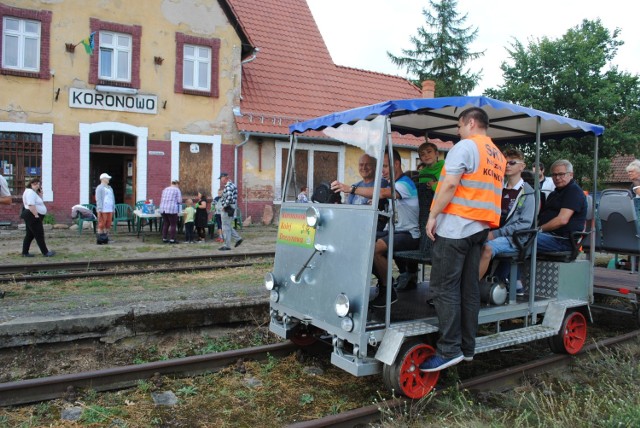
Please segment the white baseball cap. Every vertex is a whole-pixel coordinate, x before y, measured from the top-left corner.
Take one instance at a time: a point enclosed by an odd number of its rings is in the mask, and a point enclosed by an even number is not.
[[[109,179],[109,181],[112,177],[106,173],[102,173],[100,176],[100,180],[107,179]]]

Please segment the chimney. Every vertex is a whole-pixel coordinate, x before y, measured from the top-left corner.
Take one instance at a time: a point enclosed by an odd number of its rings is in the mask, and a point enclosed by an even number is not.
[[[425,98],[434,98],[435,96],[435,81],[431,80],[426,80],[422,82],[422,97]]]

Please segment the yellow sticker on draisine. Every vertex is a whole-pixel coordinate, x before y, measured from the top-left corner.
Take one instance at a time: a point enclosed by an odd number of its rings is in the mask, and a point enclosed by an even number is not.
[[[313,248],[315,237],[315,230],[307,225],[306,220],[306,209],[288,208],[284,208],[280,214],[277,243],[308,248]]]

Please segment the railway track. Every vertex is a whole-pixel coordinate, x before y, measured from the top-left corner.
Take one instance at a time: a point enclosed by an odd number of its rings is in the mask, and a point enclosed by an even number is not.
[[[605,348],[617,346],[634,340],[640,337],[640,329],[632,332],[611,338],[604,339],[596,343],[586,346],[575,356],[557,354],[534,361],[515,366],[463,381],[457,387],[462,390],[479,391],[501,391],[518,384],[523,376],[529,376],[544,372],[569,366],[575,357],[579,358],[593,352],[598,352]],[[362,426],[380,420],[380,405],[371,405],[318,419],[292,424],[287,427],[292,428],[344,427]],[[391,410],[397,409],[401,410],[410,399],[398,398],[393,400],[385,401],[385,407]]]
[[[58,262],[38,264],[17,264],[0,266],[0,283],[38,281],[46,280],[69,279],[105,276],[139,275],[151,273],[190,271],[197,267],[199,269],[217,269],[248,266],[256,263],[257,258],[274,258],[274,251],[235,254],[231,256],[218,254],[164,258],[142,258],[99,260],[90,260],[67,262]],[[213,262],[213,264],[203,264],[207,262]],[[151,266],[145,270],[144,266]]]
[[[0,384],[0,406],[7,406],[32,403],[59,398],[70,391],[90,388],[97,391],[107,391],[121,389],[134,386],[138,380],[150,378],[158,373],[162,375],[191,376],[208,372],[215,372],[235,363],[239,359],[265,360],[270,355],[279,357],[290,354],[297,346],[290,342],[196,356],[117,367],[100,370],[10,382]]]
[[[162,361],[106,369],[94,371],[19,381],[0,384],[0,406],[8,406],[32,403],[59,398],[70,392],[90,388],[97,391],[117,390],[133,386],[140,380],[146,380],[158,375],[187,376],[218,371],[235,363],[240,359],[249,360],[266,360],[269,355],[281,357],[295,351],[297,347],[289,341],[283,343]],[[567,366],[574,361],[574,357],[566,355],[554,355],[545,358],[463,381],[458,388],[475,391],[502,391],[517,384],[523,376],[532,375]],[[290,425],[291,427],[304,428],[334,426],[352,426],[374,422],[380,419],[380,405],[371,405],[322,418]],[[604,348],[620,345],[640,337],[640,329],[617,337],[604,339],[594,344],[585,347],[576,357],[583,356],[591,352],[600,351]],[[408,400],[399,398],[385,401],[385,407],[390,410],[406,406]]]

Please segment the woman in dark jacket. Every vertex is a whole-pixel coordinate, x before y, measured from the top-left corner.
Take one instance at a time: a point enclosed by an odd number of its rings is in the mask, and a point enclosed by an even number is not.
[[[207,222],[208,224],[208,220],[207,197],[205,192],[198,192],[198,197],[199,201],[196,206],[196,211],[195,215],[194,220],[195,225],[198,236],[198,242],[203,242],[205,241]]]

